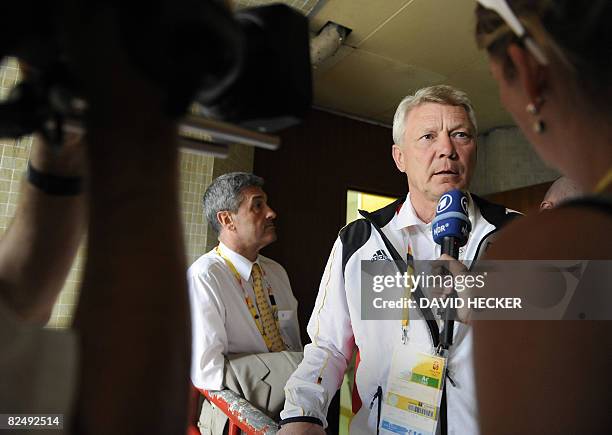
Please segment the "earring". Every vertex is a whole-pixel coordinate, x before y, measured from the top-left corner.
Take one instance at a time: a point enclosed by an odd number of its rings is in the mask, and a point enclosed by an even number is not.
[[[533,102],[531,102],[526,106],[526,110],[529,114],[536,115],[538,112],[538,110],[536,106]]]
[[[540,119],[539,119],[534,122],[533,127],[534,132],[541,134],[545,131],[546,126],[544,122]]]
[[[538,115],[539,111],[539,107],[543,104],[544,100],[540,97],[535,102],[531,102],[527,104],[526,109],[527,113],[534,116]],[[534,132],[541,134],[546,130],[546,126],[545,122],[541,119],[537,118],[534,122],[532,127]]]

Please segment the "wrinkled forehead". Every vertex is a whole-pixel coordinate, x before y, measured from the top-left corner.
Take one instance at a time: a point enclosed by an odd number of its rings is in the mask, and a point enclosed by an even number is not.
[[[425,102],[414,107],[406,116],[406,130],[410,130],[414,131],[432,128],[443,129],[469,128],[472,133],[475,129],[470,119],[466,109],[460,105],[453,105],[430,102]]]
[[[248,186],[240,191],[241,203],[249,203],[256,199],[262,199],[267,200],[267,196],[261,187],[257,186]]]

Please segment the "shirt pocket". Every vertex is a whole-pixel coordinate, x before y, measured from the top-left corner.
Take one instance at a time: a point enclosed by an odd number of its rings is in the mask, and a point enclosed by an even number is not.
[[[294,351],[298,351],[302,350],[299,329],[297,319],[297,314],[295,310],[278,310],[278,318],[281,335],[285,344],[287,345],[287,350]]]

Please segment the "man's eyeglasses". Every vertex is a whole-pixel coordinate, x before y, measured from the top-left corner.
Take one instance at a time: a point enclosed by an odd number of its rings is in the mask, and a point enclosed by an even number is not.
[[[541,65],[548,65],[548,60],[543,51],[528,34],[525,28],[506,2],[506,0],[476,0],[479,4],[488,9],[495,11],[506,23],[515,34],[522,40],[526,47]]]

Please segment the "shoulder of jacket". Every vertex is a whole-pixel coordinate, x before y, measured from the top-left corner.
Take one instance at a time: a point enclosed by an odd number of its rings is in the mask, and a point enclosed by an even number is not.
[[[350,223],[341,229],[339,233],[339,237],[342,247],[342,269],[343,273],[350,258],[362,247],[366,244],[370,237],[372,232],[372,225],[368,220],[361,218],[363,219],[358,219]]]
[[[358,250],[366,244],[372,235],[373,225],[382,228],[389,224],[404,203],[405,198],[401,198],[388,205],[371,213],[365,212],[360,210],[360,214],[365,217],[348,224],[339,231],[339,238],[342,243],[342,270],[344,271],[349,260]]]
[[[498,228],[500,228],[506,225],[513,220],[524,215],[514,210],[505,207],[505,206],[491,202],[474,194],[470,194],[475,203],[478,207],[483,218],[488,222]]]

